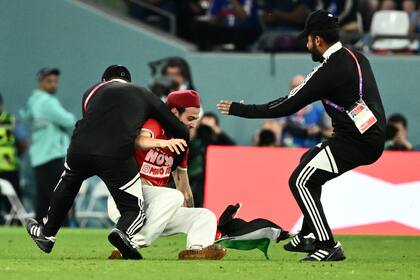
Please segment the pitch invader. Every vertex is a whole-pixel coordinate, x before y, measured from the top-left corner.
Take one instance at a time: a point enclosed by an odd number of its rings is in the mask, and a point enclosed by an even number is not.
[[[131,240],[137,248],[150,246],[159,236],[167,236],[180,233],[187,234],[186,249],[179,253],[179,259],[222,259],[227,251],[221,246],[214,243],[217,225],[217,220],[215,216],[210,210],[203,208],[195,208],[187,171],[188,150],[184,155],[178,166],[174,157],[184,149],[185,140],[171,138],[163,128],[161,123],[154,119],[149,119],[143,126],[137,139],[140,148],[136,153],[136,157],[139,167],[146,214],[146,224]],[[200,110],[200,98],[198,92],[191,90],[183,90],[170,93],[167,99],[167,105],[174,115],[190,129],[194,128],[198,122]],[[110,218],[117,224],[120,214],[111,196],[108,200],[108,210]],[[177,189],[166,188],[168,183],[171,173]],[[114,250],[109,258],[123,258],[118,250]]]

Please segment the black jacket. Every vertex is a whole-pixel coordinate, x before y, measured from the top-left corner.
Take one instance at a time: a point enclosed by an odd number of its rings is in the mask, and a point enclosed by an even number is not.
[[[175,117],[164,103],[156,96],[147,90],[130,83],[123,83],[116,80],[102,86],[92,95],[87,104],[87,108],[82,108],[83,112],[83,117],[76,124],[69,149],[70,153],[106,156],[114,158],[126,159],[133,156],[135,151],[134,142],[139,130],[147,119],[152,118],[156,119],[164,128],[168,135],[188,141],[189,135],[186,126]],[[86,91],[83,97],[83,105],[89,94],[96,85]]]
[[[266,104],[258,105],[245,105],[234,102],[230,109],[229,114],[249,118],[275,118],[290,115],[305,107],[305,106],[318,100],[327,99],[345,108],[351,107],[355,102],[359,100],[359,77],[356,63],[349,53],[338,42],[327,50],[324,56],[324,61],[319,65],[309,74],[301,85],[291,91],[288,96],[274,100]],[[377,122],[363,134],[360,133],[353,122],[345,112],[341,112],[323,102],[326,111],[331,118],[334,130],[334,137],[339,138],[351,143],[366,144],[382,153],[384,144],[386,121],[383,106],[375,79],[369,62],[365,56],[358,52],[353,51],[361,67],[363,82],[363,99],[376,117]]]

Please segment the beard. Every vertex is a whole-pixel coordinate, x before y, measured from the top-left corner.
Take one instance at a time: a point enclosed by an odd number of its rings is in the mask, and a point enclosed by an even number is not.
[[[315,62],[322,62],[324,58],[320,52],[315,48],[312,49],[308,51],[311,53],[312,60]]]
[[[45,91],[52,95],[55,95],[57,91],[57,89],[55,88],[51,88],[46,90]]]

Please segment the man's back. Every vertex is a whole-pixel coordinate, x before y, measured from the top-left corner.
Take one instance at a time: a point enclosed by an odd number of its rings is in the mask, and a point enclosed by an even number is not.
[[[152,116],[158,119],[165,120],[168,125],[165,129],[176,136],[181,138],[185,138],[187,134],[186,129],[182,125],[169,111],[165,105],[155,96],[145,89],[128,83],[113,80],[102,84],[92,95],[92,91],[96,86],[90,89],[84,94],[83,101],[83,118],[77,122],[70,147],[70,152],[78,154],[84,154],[106,156],[116,158],[127,158],[134,155],[134,141],[138,133],[138,129],[142,127],[145,121]]]

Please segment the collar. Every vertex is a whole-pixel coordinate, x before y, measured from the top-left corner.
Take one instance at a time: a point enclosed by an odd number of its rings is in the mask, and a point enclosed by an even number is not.
[[[110,82],[115,81],[123,83],[128,83],[128,82],[122,79],[114,78],[116,79],[111,79]]]
[[[41,94],[46,95],[50,97],[55,97],[55,94],[52,94],[47,92],[43,90],[38,88],[39,89],[35,89],[33,92],[33,94]]]
[[[324,52],[323,57],[326,59],[328,59],[331,55],[339,50],[343,47],[341,42],[337,41],[339,42],[337,42],[331,46]]]

